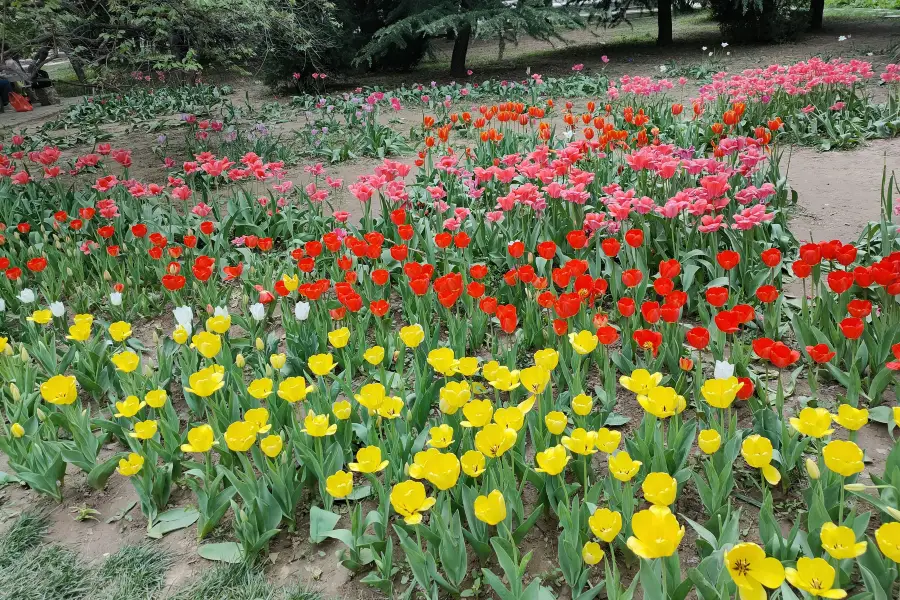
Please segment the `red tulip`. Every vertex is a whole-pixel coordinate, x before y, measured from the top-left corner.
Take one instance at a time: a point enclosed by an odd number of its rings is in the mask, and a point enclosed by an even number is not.
[[[718,329],[724,333],[729,334],[737,332],[740,324],[738,316],[734,311],[724,310],[716,314],[714,318],[714,321]]]
[[[732,311],[737,317],[739,324],[747,324],[755,318],[755,312],[752,306],[745,304],[738,304],[733,307]]]
[[[660,277],[653,281],[653,286],[656,293],[662,296],[666,296],[673,291],[674,287],[674,283],[671,279],[664,277]]]
[[[614,238],[605,238],[601,243],[601,248],[604,253],[607,257],[613,258],[617,256],[620,250],[621,246],[620,242]]]
[[[810,275],[811,271],[811,266],[803,260],[796,260],[792,265],[792,271],[795,276],[799,278],[804,279]]]
[[[558,318],[565,319],[569,318],[575,315],[579,312],[581,305],[581,297],[576,293],[564,293],[558,298],[554,304],[554,309]]]
[[[486,314],[491,315],[495,313],[497,309],[498,303],[497,299],[490,296],[486,296],[479,301],[479,306],[480,310]]]
[[[556,252],[556,244],[552,241],[546,241],[538,244],[536,250],[539,256],[546,260],[551,260],[554,256]]]
[[[659,274],[661,278],[673,279],[679,275],[681,271],[681,265],[675,258],[660,262],[659,269]]]
[[[679,305],[664,303],[660,309],[660,315],[663,321],[667,323],[676,323],[680,319],[681,313],[681,306]]]
[[[458,248],[462,249],[468,247],[471,241],[470,237],[467,233],[463,232],[459,232],[454,236],[453,241],[454,245]]]
[[[817,244],[809,243],[801,246],[799,250],[799,255],[801,260],[810,266],[815,266],[821,262],[821,247]]]
[[[554,333],[555,332],[557,336],[562,336],[566,334],[568,330],[568,321],[561,319],[555,319],[553,322]]]
[[[769,359],[776,368],[783,369],[790,366],[799,360],[800,356],[799,352],[791,349],[781,342],[775,342],[770,349]]]
[[[695,349],[702,350],[706,348],[710,341],[710,333],[706,328],[697,326],[699,327],[694,327],[686,332],[686,342]]]
[[[762,262],[767,266],[774,269],[780,265],[782,258],[782,254],[778,248],[771,248],[762,252],[760,255]]]
[[[138,238],[142,238],[146,236],[148,230],[146,225],[142,224],[136,224],[131,227],[131,231],[133,236]]]
[[[507,249],[510,256],[516,259],[520,258],[524,253],[525,247],[523,242],[519,241],[515,241],[508,244]]]
[[[839,294],[845,292],[851,288],[854,282],[854,278],[851,273],[844,271],[832,271],[828,273],[827,280],[828,287],[835,293]]]
[[[723,269],[727,271],[732,269],[740,263],[740,256],[736,251],[730,250],[725,250],[718,253],[716,257],[717,262]]]
[[[621,298],[617,303],[617,307],[620,314],[624,317],[630,317],[635,314],[636,309],[636,305],[633,299],[625,297],[627,298]]]
[[[639,348],[652,351],[654,357],[656,356],[663,339],[661,333],[650,330],[642,329],[638,329],[633,334],[633,339]]]
[[[435,245],[440,249],[445,249],[451,245],[452,241],[452,235],[447,232],[442,232],[435,235],[434,240]]]
[[[849,314],[853,317],[860,318],[868,317],[872,311],[872,304],[870,301],[862,299],[854,299],[848,303],[847,309]]]
[[[758,338],[752,341],[752,347],[754,352],[761,358],[768,361],[771,351],[771,349],[775,342],[771,339],[766,337]]]
[[[597,334],[596,334],[601,344],[609,345],[615,342],[619,337],[618,332],[614,327],[608,325],[597,328]]]
[[[739,400],[747,400],[753,395],[754,391],[754,387],[753,383],[751,379],[747,377],[738,377],[738,381],[742,384],[736,396]]]
[[[186,280],[184,276],[178,275],[167,274],[162,277],[162,284],[167,290],[172,291],[176,291],[184,287]]]
[[[369,306],[370,310],[375,316],[380,317],[384,316],[388,312],[389,308],[389,303],[385,300],[381,299],[370,302]]]
[[[573,230],[566,235],[566,239],[569,245],[575,250],[582,250],[587,244],[587,237],[583,230]]]
[[[707,303],[715,307],[720,308],[727,303],[729,295],[728,289],[723,287],[714,286],[707,289],[705,294]]]
[[[660,319],[660,306],[658,302],[643,302],[641,306],[641,313],[644,319],[649,323],[654,324]]]
[[[633,288],[640,284],[643,277],[643,273],[638,269],[630,269],[622,272],[622,281],[625,286],[629,288]]]
[[[26,265],[29,270],[36,273],[43,271],[46,267],[48,262],[45,257],[36,257],[27,261]]]
[[[499,305],[496,309],[496,314],[499,321],[501,329],[508,334],[515,332],[517,325],[517,311],[515,305]]]
[[[639,229],[631,229],[625,233],[625,240],[628,245],[633,248],[638,248],[643,244],[644,236],[643,230]]]
[[[766,285],[759,287],[756,291],[756,296],[762,303],[767,304],[774,302],[779,297],[779,293],[776,287],[772,285]]]
[[[371,275],[372,280],[375,285],[382,286],[388,282],[389,278],[389,274],[387,270],[383,269],[377,269],[372,272]]]
[[[862,336],[864,329],[864,323],[861,318],[853,317],[846,317],[838,324],[842,332],[848,339],[855,340]]]
[[[827,344],[821,343],[813,346],[806,346],[807,353],[812,360],[817,363],[822,364],[830,361],[836,354]]]

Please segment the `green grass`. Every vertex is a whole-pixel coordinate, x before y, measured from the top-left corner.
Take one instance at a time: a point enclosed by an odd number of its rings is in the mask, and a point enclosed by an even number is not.
[[[862,8],[885,9],[900,9],[900,0],[826,0],[826,7]]]
[[[46,518],[37,513],[27,513],[20,516],[0,538],[0,600],[211,600],[323,600],[322,595],[302,587],[282,589],[270,584],[260,569],[244,565],[228,565],[208,568],[200,578],[169,594],[164,590],[165,578],[173,560],[162,550],[150,544],[124,547],[96,566],[88,566],[70,549],[54,544],[44,544],[48,523]]]

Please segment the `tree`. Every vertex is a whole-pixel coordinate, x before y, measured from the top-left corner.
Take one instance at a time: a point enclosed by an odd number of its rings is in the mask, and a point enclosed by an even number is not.
[[[466,72],[466,60],[470,39],[495,39],[499,41],[501,54],[504,46],[507,42],[517,43],[519,36],[524,34],[543,40],[562,39],[559,35],[559,30],[581,26],[581,21],[576,13],[547,6],[545,0],[517,0],[513,6],[502,0],[423,0],[420,7],[409,15],[394,21],[377,32],[369,43],[361,49],[353,63],[359,65],[370,65],[393,50],[406,47],[409,39],[423,38],[427,40],[453,35],[455,41],[451,61],[451,71],[454,76],[464,76]]]
[[[658,26],[658,32],[657,45],[663,46],[671,45],[673,41],[673,28],[672,5],[672,0],[659,0],[657,4]]]
[[[821,30],[823,26],[824,8],[825,4],[824,0],[811,0],[810,5],[810,28],[815,31]]]

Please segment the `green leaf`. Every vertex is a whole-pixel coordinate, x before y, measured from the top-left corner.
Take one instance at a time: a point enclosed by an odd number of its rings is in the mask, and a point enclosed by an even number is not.
[[[176,508],[164,512],[158,516],[155,524],[148,528],[147,535],[154,539],[160,539],[167,533],[188,527],[197,521],[201,514],[196,510],[192,508]]]
[[[93,488],[99,490],[104,488],[107,481],[114,471],[122,454],[116,454],[102,463],[96,465],[89,473],[87,479],[89,485]]]
[[[328,533],[332,531],[340,519],[340,515],[335,514],[314,505],[310,511],[310,538],[313,543],[317,544],[323,542],[326,538]]]
[[[220,543],[213,543],[201,545],[198,550],[198,554],[203,558],[212,561],[231,563],[237,563],[241,562],[243,558],[241,548],[239,544],[235,542],[224,542]]]

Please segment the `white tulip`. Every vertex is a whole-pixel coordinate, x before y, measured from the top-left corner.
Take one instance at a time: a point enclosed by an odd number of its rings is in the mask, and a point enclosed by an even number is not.
[[[307,302],[301,302],[296,303],[294,311],[295,318],[300,321],[304,321],[308,318],[310,310],[310,304]]]
[[[261,303],[255,303],[249,307],[249,311],[254,320],[258,321],[262,321],[265,316],[265,306]]]
[[[57,301],[50,303],[49,308],[51,312],[54,317],[63,317],[66,311],[64,306],[62,302]]]
[[[5,300],[2,298],[0,298],[0,312],[5,312],[6,308]]]
[[[174,308],[173,313],[177,325],[181,325],[187,332],[190,336],[192,329],[193,313],[191,307],[187,306],[182,306]]]
[[[215,307],[214,312],[214,316],[228,317],[229,316],[229,312],[227,308],[228,307]]]
[[[35,301],[35,293],[29,288],[24,288],[17,296],[22,303],[29,304]]]
[[[714,374],[714,379],[728,379],[734,375],[734,365],[726,361],[718,361],[718,359],[715,363]]]
[[[121,305],[122,301],[122,294],[119,292],[112,292],[109,297],[111,305],[116,306]]]

